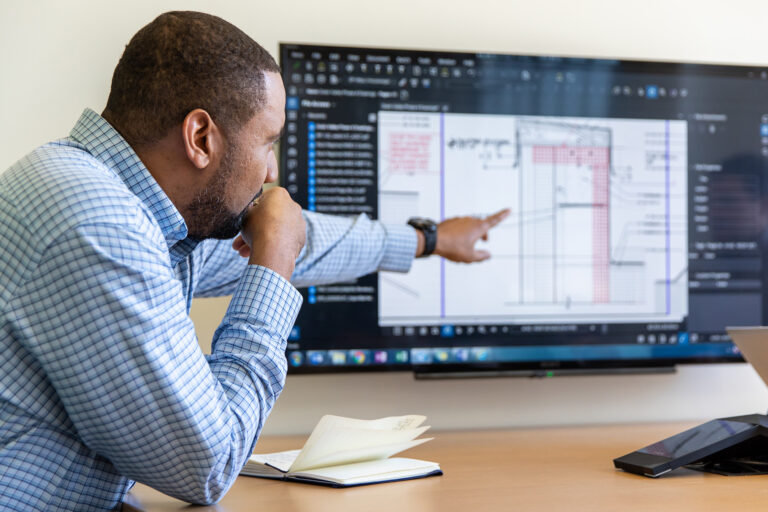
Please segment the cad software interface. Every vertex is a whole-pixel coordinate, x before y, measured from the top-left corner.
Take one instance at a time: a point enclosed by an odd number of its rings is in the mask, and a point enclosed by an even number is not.
[[[317,367],[591,359],[726,357],[733,354],[724,326],[761,324],[765,315],[761,214],[768,143],[768,77],[760,69],[485,54],[281,45],[281,62],[287,94],[286,136],[281,145],[281,183],[308,210],[337,215],[367,214],[386,223],[403,224],[411,217],[427,217],[438,221],[462,215],[485,216],[506,207],[512,213],[477,245],[491,251],[491,260],[469,266],[434,257],[416,260],[408,274],[383,272],[350,282],[304,289],[305,303],[289,342],[290,363],[296,368]]]

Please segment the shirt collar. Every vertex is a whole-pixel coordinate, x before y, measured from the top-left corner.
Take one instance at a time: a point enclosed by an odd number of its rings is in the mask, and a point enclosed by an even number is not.
[[[130,190],[149,208],[159,225],[165,237],[169,250],[178,242],[185,239],[188,233],[186,223],[178,210],[149,172],[136,153],[120,134],[102,117],[90,109],[85,109],[70,134],[71,138],[84,146],[91,155],[116,173]]]

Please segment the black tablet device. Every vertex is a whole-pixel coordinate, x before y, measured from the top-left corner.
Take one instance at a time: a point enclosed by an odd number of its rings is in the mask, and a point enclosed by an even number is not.
[[[651,477],[657,477],[681,466],[687,466],[694,469],[725,474],[751,474],[767,472],[768,466],[768,417],[760,414],[754,414],[713,420],[660,441],[613,460],[615,467],[629,472]]]

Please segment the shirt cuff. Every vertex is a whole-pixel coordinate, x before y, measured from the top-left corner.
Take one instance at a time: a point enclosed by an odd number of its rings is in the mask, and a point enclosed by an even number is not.
[[[378,270],[402,272],[407,272],[410,268],[414,259],[418,241],[415,229],[407,225],[387,225],[385,228],[387,232],[385,239],[384,250],[384,254]]]
[[[256,265],[248,265],[235,290],[226,314],[225,318],[231,320],[236,319],[252,325],[262,326],[285,342],[294,324],[303,300],[299,291],[279,274],[268,268]]]

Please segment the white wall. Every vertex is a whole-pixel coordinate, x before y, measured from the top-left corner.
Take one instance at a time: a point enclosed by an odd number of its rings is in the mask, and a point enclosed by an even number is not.
[[[442,0],[388,0],[377,2],[345,0],[311,0],[187,2],[136,0],[125,2],[70,0],[66,2],[52,1],[6,2],[0,6],[0,169],[4,169],[38,144],[66,135],[85,106],[101,112],[107,97],[112,70],[131,35],[163,10],[199,9],[222,16],[242,28],[274,54],[280,41],[421,48],[752,64],[768,66],[768,2],[760,0],[648,0],[644,2],[585,0],[480,0],[453,2]],[[768,393],[749,365],[684,366],[675,375],[575,377],[540,380],[514,379],[482,379],[467,381],[417,382],[407,373],[393,374],[291,377],[266,428],[266,432],[307,433],[323,412],[365,417],[414,412],[427,414],[435,428],[489,428],[505,426],[700,419],[766,410]],[[210,337],[213,321],[223,313],[224,302],[207,300],[197,302],[192,310],[202,340]]]

